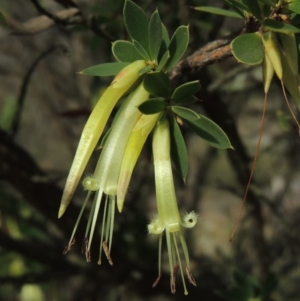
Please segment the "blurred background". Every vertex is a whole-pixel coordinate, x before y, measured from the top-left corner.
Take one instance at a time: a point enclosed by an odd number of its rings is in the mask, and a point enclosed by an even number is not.
[[[201,300],[210,301],[227,300],[238,301],[278,300],[298,301],[300,296],[300,272],[299,267],[300,177],[299,136],[290,116],[280,88],[274,83],[269,94],[262,142],[254,176],[240,224],[232,242],[229,240],[239,214],[259,136],[264,95],[262,85],[261,66],[241,66],[232,57],[207,66],[196,72],[186,72],[178,77],[181,82],[193,79],[200,79],[202,86],[197,103],[192,108],[213,119],[227,134],[235,150],[217,150],[209,146],[196,135],[182,127],[189,154],[189,172],[185,186],[174,171],[178,201],[182,213],[195,210],[200,217],[196,227],[185,232],[191,258],[191,269],[198,287],[188,285],[189,295],[184,297],[181,281],[177,280],[177,291],[174,296],[170,292],[167,254],[163,253],[163,274],[156,288],[151,287],[157,276],[158,240],[147,234],[147,225],[156,213],[155,192],[150,140],[148,141],[135,170],[122,214],[116,213],[112,251],[113,268],[104,260],[101,266],[97,265],[99,235],[95,235],[91,263],[86,263],[81,247],[86,221],[81,222],[73,248],[67,255],[61,253],[67,244],[86,193],[79,187],[71,204],[63,217],[58,221],[57,215],[63,188],[84,125],[93,106],[111,79],[84,76],[77,73],[92,65],[112,61],[111,44],[114,40],[127,38],[122,18],[124,0],[42,0],[1,0],[0,9],[10,26],[1,23],[0,30],[0,284],[0,301],[38,301],[133,300]],[[180,0],[172,1],[135,1],[149,16],[157,8],[171,35],[179,25],[189,24],[191,37],[187,57],[208,43],[232,34],[238,34],[244,26],[243,22],[195,11],[191,7],[203,5],[223,7],[223,1]],[[99,154],[96,150],[85,174],[91,173]],[[66,17],[65,22],[51,19],[56,13]]]

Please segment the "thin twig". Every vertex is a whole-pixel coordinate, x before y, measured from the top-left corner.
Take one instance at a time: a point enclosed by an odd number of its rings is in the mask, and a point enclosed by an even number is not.
[[[14,137],[17,133],[19,129],[21,118],[22,113],[30,81],[32,76],[40,61],[50,54],[55,50],[59,48],[63,50],[64,52],[68,52],[67,48],[63,45],[61,44],[57,44],[59,45],[54,45],[42,53],[40,55],[32,64],[24,78],[20,91],[18,98],[17,106],[17,110],[14,117],[12,124],[11,136]]]

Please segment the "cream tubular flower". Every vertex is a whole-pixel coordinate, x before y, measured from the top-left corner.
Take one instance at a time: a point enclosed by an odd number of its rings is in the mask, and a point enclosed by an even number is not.
[[[117,198],[117,206],[120,213],[122,211],[125,198],[131,177],[132,173],[142,149],[149,134],[154,127],[158,119],[160,114],[145,115],[142,115],[137,122],[131,134],[126,147],[122,162],[120,174],[118,183]]]
[[[186,287],[183,269],[179,248],[181,247],[184,257],[186,267],[185,268],[186,273],[189,280],[194,286],[196,283],[190,272],[189,254],[182,230],[182,226],[189,227],[196,224],[197,220],[196,214],[190,213],[190,217],[181,219],[178,209],[172,173],[170,153],[170,133],[168,120],[165,119],[157,125],[154,131],[153,142],[153,152],[155,176],[156,195],[157,199],[158,217],[153,220],[148,226],[148,230],[150,234],[156,234],[160,236],[159,241],[159,275],[153,286],[157,284],[161,275],[161,255],[162,237],[163,231],[165,231],[167,244],[170,270],[170,282],[171,292],[175,293],[176,289],[175,282],[176,275],[179,269],[184,287],[184,294],[188,294]]]
[[[106,194],[105,199],[104,209],[101,233],[100,251],[98,264],[101,264],[101,258],[103,249],[109,262],[112,265],[110,254],[112,242],[114,218],[117,189],[122,160],[129,137],[135,125],[141,114],[137,107],[141,103],[148,99],[149,93],[143,87],[141,83],[127,98],[123,104],[113,124],[110,132],[100,156],[93,176],[84,179],[83,184],[84,188],[88,191],[88,199],[92,191],[96,191],[87,226],[85,236],[84,250],[87,261],[90,261],[90,250],[102,199],[103,194]],[[76,229],[75,229],[70,240],[69,244],[66,248],[66,252],[70,249]],[[81,211],[76,227],[77,226],[82,213]]]
[[[89,159],[101,135],[112,110],[117,102],[129,89],[137,80],[139,77],[139,71],[146,66],[146,62],[141,60],[134,62],[123,69],[115,78],[111,84],[106,90],[101,97],[94,108],[83,130],[77,149],[66,183],[64,190],[58,215],[59,219],[63,215],[72,197]]]

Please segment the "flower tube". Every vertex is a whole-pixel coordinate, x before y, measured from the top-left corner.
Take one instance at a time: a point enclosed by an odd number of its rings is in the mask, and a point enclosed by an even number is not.
[[[171,292],[175,293],[176,289],[175,280],[178,269],[180,272],[184,288],[184,294],[188,294],[185,281],[181,259],[179,252],[179,246],[182,249],[186,266],[185,269],[189,281],[196,286],[196,282],[190,272],[190,267],[189,256],[187,246],[183,235],[182,226],[190,228],[194,226],[197,221],[197,215],[193,212],[189,213],[188,217],[181,218],[178,209],[172,173],[170,153],[170,133],[168,120],[166,118],[155,127],[153,138],[153,153],[155,176],[155,181],[157,202],[158,216],[148,226],[148,230],[150,234],[155,234],[160,236],[159,241],[159,262],[158,266],[159,272],[157,279],[152,286],[156,286],[161,276],[161,259],[162,237],[164,230],[166,235],[167,246],[170,270],[170,282]]]
[[[109,262],[112,266],[112,261],[110,257],[110,253],[112,242],[113,229],[117,189],[122,160],[129,137],[135,125],[141,114],[137,107],[149,97],[149,93],[144,88],[142,83],[127,98],[121,107],[117,115],[98,161],[94,174],[83,181],[83,185],[90,195],[90,191],[96,191],[88,223],[86,230],[84,248],[87,261],[90,261],[90,250],[103,194],[106,194],[104,208],[100,244],[99,264],[101,264],[101,258],[103,249]],[[67,252],[70,248],[73,241],[71,237],[69,244],[66,248]]]
[[[132,63],[121,70],[100,98],[87,121],[82,133],[76,152],[65,186],[58,215],[59,219],[63,215],[73,195],[89,159],[101,135],[112,110],[117,102],[129,89],[137,80],[139,77],[139,71],[146,66],[146,62],[141,60]]]
[[[158,119],[160,114],[156,114],[148,115],[143,115],[140,117],[133,130],[128,141],[123,158],[122,163],[118,184],[117,197],[117,206],[120,213],[122,211],[125,198],[131,177],[132,173],[142,149],[149,134],[154,127]]]

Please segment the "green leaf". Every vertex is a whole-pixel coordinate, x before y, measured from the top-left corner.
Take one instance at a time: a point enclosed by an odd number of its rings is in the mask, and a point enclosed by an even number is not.
[[[195,121],[199,119],[200,119],[199,113],[198,115],[195,111],[194,111],[190,109],[184,108],[186,107],[176,106],[172,106],[172,110],[175,114],[184,119],[190,121]]]
[[[82,74],[92,76],[112,76],[116,75],[124,68],[130,64],[130,62],[127,63],[123,62],[113,62],[111,63],[106,63],[93,66],[90,67],[83,70],[84,71],[79,72],[79,74]]]
[[[198,102],[198,98],[194,96],[190,96],[186,98],[177,103],[178,104],[184,105],[188,105],[196,102],[197,100]]]
[[[150,60],[150,58],[146,50],[145,49],[138,41],[134,40],[133,39],[133,44],[138,53],[146,60]]]
[[[269,19],[265,19],[263,23],[264,29],[268,29],[276,32],[291,33],[299,33],[300,31],[300,29],[290,24],[282,22],[276,21],[278,20],[271,19],[267,18]]]
[[[177,122],[176,122],[175,118],[170,118],[170,127],[171,149],[171,157],[175,167],[182,179],[185,181],[188,170],[188,155],[186,145],[184,140],[180,129]]]
[[[241,3],[235,0],[225,0],[225,1],[229,7],[236,11],[237,13],[241,13],[243,18],[245,18],[244,11],[248,11],[247,5],[246,7],[243,3]]]
[[[193,121],[187,120],[185,121],[186,123],[195,133],[209,144],[214,147],[222,149],[231,148],[232,148],[231,144],[227,136],[223,130],[215,123],[213,121],[202,115],[200,115],[201,118],[197,120]]]
[[[239,9],[238,7],[231,3],[231,1],[227,0],[225,0],[226,3],[229,7],[230,8],[234,11],[241,16],[241,18],[245,19],[245,14],[244,16],[243,10]]]
[[[169,96],[170,96],[171,90],[171,83],[169,78],[165,73],[161,72],[152,72],[154,73],[149,73],[145,78],[143,84],[144,84],[144,88],[151,94],[155,96],[159,96],[165,98]]]
[[[170,52],[167,50],[160,60],[157,68],[156,69],[157,71],[161,71],[164,67],[170,56]]]
[[[131,42],[122,40],[116,40],[118,41],[112,43],[112,52],[114,56],[118,61],[123,62],[134,62],[134,61],[143,59],[143,58],[139,53]]]
[[[150,56],[153,61],[157,61],[159,52],[161,46],[162,40],[162,25],[158,11],[155,11],[152,15],[149,24],[148,35],[149,33],[149,52]]]
[[[179,26],[175,32],[172,37],[169,45],[170,57],[167,62],[165,66],[165,68],[166,72],[176,65],[179,60],[180,60],[187,48],[189,40],[189,35],[188,26]]]
[[[224,9],[220,8],[213,7],[207,6],[202,6],[198,7],[194,7],[195,10],[202,11],[214,14],[222,15],[227,17],[242,18],[243,18],[239,13]]]
[[[296,1],[289,1],[288,4],[288,9],[298,14],[300,14],[300,1],[298,0]]]
[[[162,30],[162,38],[161,45],[158,58],[158,61],[160,61],[165,54],[169,47],[170,41],[169,35],[166,26],[162,23],[161,22]]]
[[[137,5],[133,2],[129,0],[126,0],[123,12],[124,20],[125,25],[128,33],[132,39],[138,41],[144,48],[145,49],[149,49],[148,32],[148,21],[146,16],[143,10]]]
[[[249,33],[236,37],[231,43],[231,47],[233,54],[237,60],[239,62],[252,65],[259,64],[263,61],[264,55],[264,49],[262,41],[260,34],[256,33]]]
[[[179,103],[185,99],[190,97],[192,96],[200,90],[201,86],[198,80],[196,81],[194,81],[186,83],[176,88],[173,93],[171,97],[172,101],[175,103]]]
[[[299,75],[298,74],[298,47],[295,36],[294,34],[280,33],[276,34],[278,35],[280,41],[286,57],[289,64],[295,76]]]
[[[256,18],[260,20],[261,18],[261,12],[259,4],[257,0],[242,0],[242,1],[248,8],[251,14],[253,14]]]
[[[151,98],[149,99],[138,106],[138,108],[142,114],[149,115],[158,113],[164,111],[166,107],[166,103],[160,98]]]

